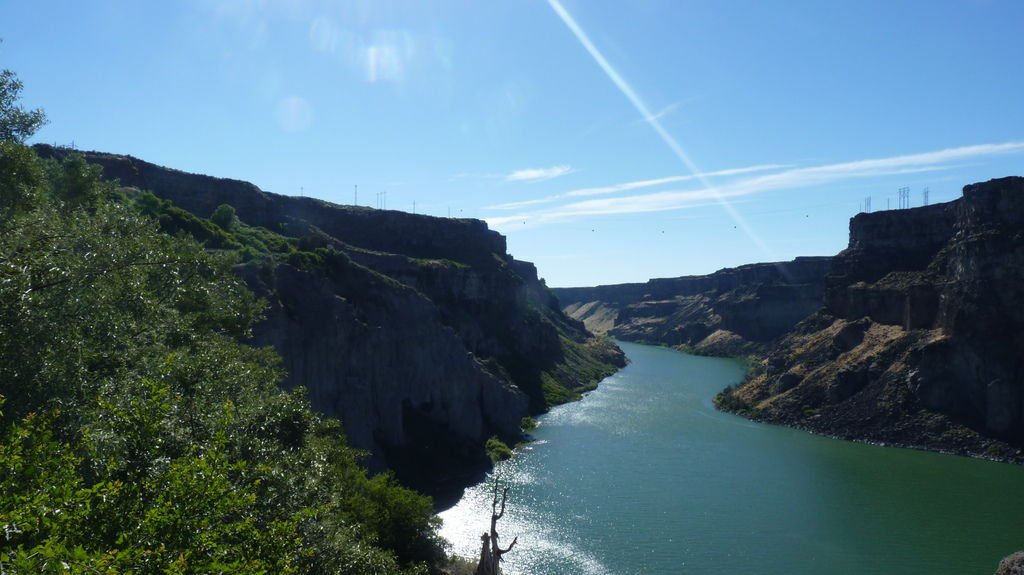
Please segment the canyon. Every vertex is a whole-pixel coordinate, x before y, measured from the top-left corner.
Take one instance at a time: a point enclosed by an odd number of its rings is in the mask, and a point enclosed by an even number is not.
[[[783,334],[820,307],[825,285],[824,280],[831,257],[804,257],[788,262],[764,263],[724,269],[708,275],[655,279],[642,283],[610,285],[587,288],[555,288],[554,292],[562,303],[567,314],[584,322],[591,331],[629,341],[657,344],[708,355],[740,355],[764,349],[765,345]]]
[[[1024,461],[1024,362],[1019,353],[1024,335],[1024,178],[1010,177],[964,186],[962,197],[951,202],[915,208],[858,214],[850,220],[849,247],[832,258],[799,258],[788,264],[757,264],[697,277],[650,281],[646,283],[556,290],[565,310],[594,329],[625,340],[650,342],[719,355],[754,354],[750,375],[742,384],[724,391],[716,400],[719,407],[767,422],[781,423],[837,437],[952,452],[1007,461]],[[801,273],[786,274],[769,270],[796,266]]]
[[[574,398],[626,363],[623,354],[610,340],[592,336],[583,324],[564,315],[532,264],[516,260],[507,253],[505,238],[478,220],[441,218],[272,194],[246,182],[181,172],[123,155],[84,151],[83,158],[102,169],[102,177],[128,187],[149,192],[201,218],[209,218],[220,205],[230,205],[244,225],[279,234],[304,250],[282,258],[260,253],[234,267],[252,291],[267,303],[263,318],[253,329],[252,344],[272,347],[281,355],[285,388],[304,387],[315,410],[341,420],[350,446],[368,452],[364,464],[373,471],[393,470],[405,484],[442,497],[467,482],[488,465],[483,445],[493,435],[512,443],[522,437],[520,419]],[[42,157],[61,158],[69,151],[38,144],[35,149]]]

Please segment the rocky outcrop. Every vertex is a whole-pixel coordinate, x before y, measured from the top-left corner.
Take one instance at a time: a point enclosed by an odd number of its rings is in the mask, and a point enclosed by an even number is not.
[[[829,257],[806,257],[787,262],[749,265],[724,269],[709,275],[649,280],[645,283],[612,285],[587,288],[563,288],[553,290],[569,315],[584,322],[589,330],[625,340],[660,344],[716,355],[739,355],[755,351],[789,331],[794,325],[819,309],[822,305],[825,275],[830,265]]]
[[[1024,551],[1019,551],[1001,560],[996,572],[995,575],[1024,575]]]
[[[254,293],[269,302],[264,320],[254,329],[254,344],[272,346],[281,354],[287,374],[286,386],[306,386],[312,404],[321,412],[342,419],[350,445],[371,451],[367,464],[373,469],[393,468],[421,487],[431,487],[418,477],[451,477],[452,471],[479,458],[479,444],[492,434],[510,437],[518,434],[520,418],[528,413],[528,397],[508,379],[492,373],[480,359],[466,349],[457,333],[442,322],[436,305],[417,291],[340,256],[329,274],[320,274],[283,264],[250,263],[238,269]]]
[[[747,383],[720,400],[761,419],[791,424],[834,435],[1005,459],[1022,459],[1020,448],[1024,443],[1024,337],[1024,178],[1010,177],[967,186],[961,199],[928,207],[857,215],[850,222],[850,246],[834,258],[826,283],[824,309],[803,322],[777,346]]]
[[[622,353],[611,342],[591,336],[580,323],[564,315],[532,264],[515,260],[506,253],[505,238],[477,220],[439,218],[276,195],[245,182],[184,173],[125,156],[90,152],[83,154],[89,162],[102,167],[104,177],[152,193],[200,217],[209,217],[220,204],[232,205],[242,222],[297,239],[302,249],[324,248],[313,265],[300,265],[278,258],[258,257],[237,268],[251,289],[269,303],[264,319],[254,328],[254,344],[273,346],[283,358],[287,387],[305,386],[315,409],[341,419],[351,446],[369,451],[368,465],[374,469],[394,468],[404,482],[435,494],[461,482],[452,476],[475,471],[484,462],[483,443],[494,434],[509,440],[518,438],[521,417],[543,411],[552,403],[573,398],[625,363]],[[45,157],[59,157],[67,151],[39,145],[36,152]]]

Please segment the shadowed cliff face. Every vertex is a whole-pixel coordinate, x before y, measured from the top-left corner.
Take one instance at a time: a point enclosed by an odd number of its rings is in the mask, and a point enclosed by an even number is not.
[[[520,418],[575,396],[625,363],[622,353],[610,342],[592,337],[580,323],[564,316],[532,264],[516,261],[505,252],[505,238],[477,220],[437,218],[400,212],[331,204],[308,198],[294,198],[264,192],[249,183],[178,172],[126,156],[85,152],[86,160],[103,167],[103,177],[150,192],[200,217],[209,217],[220,204],[231,205],[242,222],[300,239],[300,246],[331,248],[330,255],[311,269],[264,257],[239,266],[238,271],[255,293],[269,302],[265,317],[254,329],[254,344],[271,345],[282,355],[287,387],[304,386],[316,410],[341,419],[352,446],[371,452],[367,464],[373,469],[393,468],[406,483],[436,494],[486,462],[482,445],[493,434],[511,440],[519,437]],[[66,152],[46,146],[35,147],[41,156],[58,156]]]
[[[585,288],[563,288],[553,290],[569,315],[584,322],[590,330],[626,340],[667,345],[715,355],[739,355],[762,349],[765,344],[780,336],[821,307],[825,274],[830,264],[830,257],[798,258],[791,262],[756,264],[721,270],[709,275],[650,280],[641,284],[626,284]]]
[[[1024,305],[1024,178],[1012,177],[966,186],[963,197],[953,202],[921,208],[858,215],[850,221],[850,246],[834,258],[825,293],[826,309],[802,323],[773,350],[758,373],[724,402],[764,419],[798,425],[836,435],[919,446],[1008,459],[1021,459],[1019,447],[1024,445]]]

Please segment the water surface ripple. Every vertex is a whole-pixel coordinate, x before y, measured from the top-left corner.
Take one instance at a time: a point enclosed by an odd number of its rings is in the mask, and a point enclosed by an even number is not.
[[[691,356],[666,349],[621,343],[632,363],[579,402],[555,408],[543,418],[532,443],[495,469],[511,487],[507,513],[500,525],[503,546],[518,535],[516,550],[506,555],[505,572],[510,575],[637,574],[722,574],[990,574],[1001,557],[1024,546],[1024,471],[1022,467],[946,455],[833,440],[782,427],[762,425],[715,411],[710,400],[720,389],[743,378],[744,366],[731,360]],[[486,482],[468,489],[458,505],[442,513],[444,534],[457,553],[471,558],[478,553],[479,535],[489,527],[490,485]]]

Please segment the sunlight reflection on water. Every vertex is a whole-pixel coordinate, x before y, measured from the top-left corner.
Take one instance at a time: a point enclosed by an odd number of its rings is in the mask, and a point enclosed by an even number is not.
[[[570,575],[601,575],[614,573],[572,542],[580,535],[566,526],[551,505],[537,497],[541,493],[571,496],[567,491],[550,484],[551,478],[538,477],[531,469],[538,454],[551,444],[549,440],[539,440],[518,451],[513,459],[499,463],[494,470],[501,479],[501,485],[510,487],[505,516],[499,522],[498,529],[504,547],[515,537],[519,539],[513,552],[505,556],[503,571],[509,575],[522,575],[544,573],[556,573]],[[469,488],[456,506],[440,514],[444,522],[440,534],[453,545],[452,550],[457,555],[474,559],[479,556],[479,536],[489,529],[494,474],[489,474],[484,482]],[[574,416],[560,421],[576,423],[587,419]]]
[[[689,356],[663,349],[621,343],[633,362],[581,401],[557,407],[540,418],[534,441],[494,470],[509,490],[506,514],[498,526],[503,547],[520,538],[502,567],[508,575],[681,574],[756,573],[760,575],[862,575],[866,573],[948,575],[991,571],[995,561],[1021,545],[1019,517],[1024,513],[1023,468],[975,460],[831,440],[786,428],[767,426],[715,411],[710,400],[718,390],[743,378],[744,366],[728,360]],[[478,558],[481,533],[489,529],[493,476],[467,490],[456,506],[442,513],[442,534],[461,557]]]

